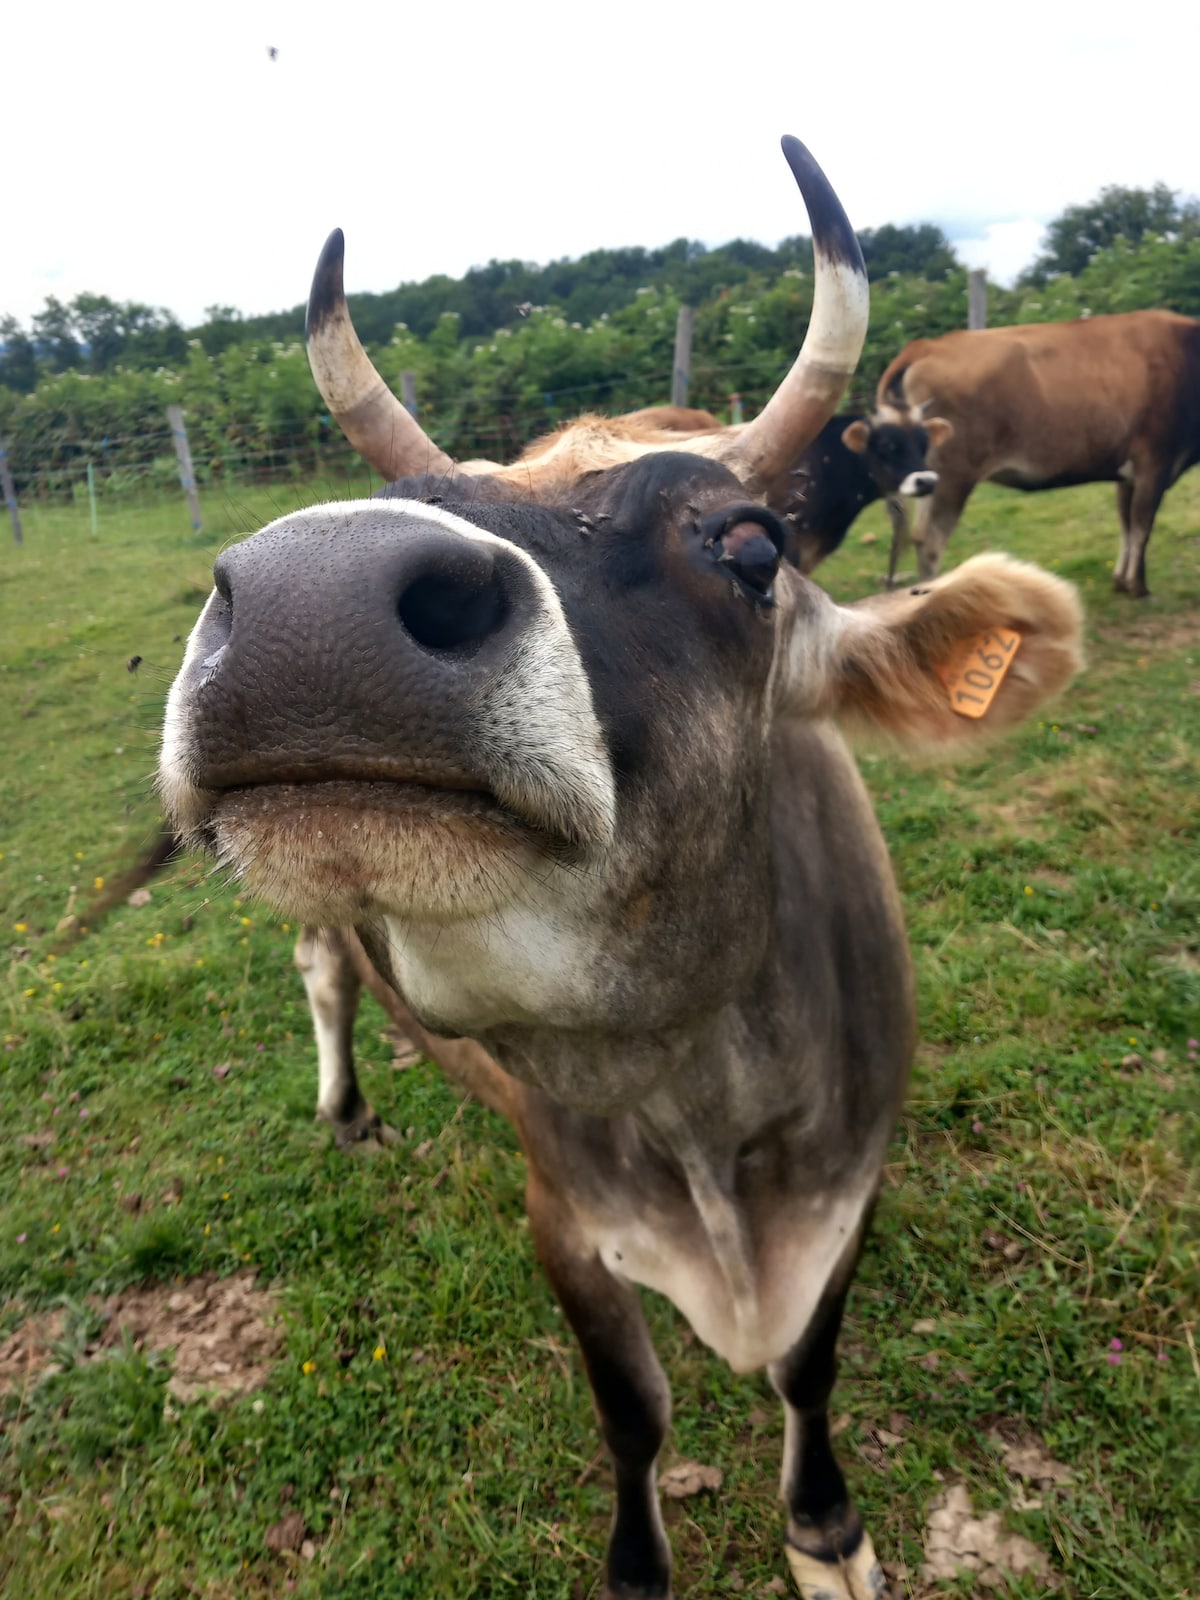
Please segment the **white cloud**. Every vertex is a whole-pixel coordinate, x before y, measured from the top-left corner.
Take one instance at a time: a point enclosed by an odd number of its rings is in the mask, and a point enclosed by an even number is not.
[[[1017,275],[1031,263],[1040,250],[1045,231],[1044,224],[1033,218],[1026,217],[1011,221],[986,224],[982,235],[953,239],[952,243],[961,260],[970,268],[985,268],[990,281],[1009,287]]]
[[[371,290],[501,257],[544,260],[601,246],[662,243],[683,234],[715,244],[739,234],[772,242],[807,225],[776,143],[781,132],[798,133],[824,164],[857,226],[918,219],[975,218],[964,231],[995,243],[997,275],[1013,218],[1043,221],[1112,181],[1200,189],[1200,147],[1193,135],[1196,19],[1167,0],[1143,0],[1133,24],[1126,3],[1052,6],[1017,0],[969,25],[957,0],[929,0],[899,32],[895,3],[791,7],[755,0],[722,11],[610,0],[602,7],[567,7],[549,0],[459,0],[455,7],[229,0],[182,8],[125,0],[86,9],[71,0],[8,8],[0,131],[6,154],[1,308],[27,318],[51,291],[66,299],[83,289],[168,305],[191,322],[213,301],[255,312],[299,303],[329,227],[346,228],[348,286]]]

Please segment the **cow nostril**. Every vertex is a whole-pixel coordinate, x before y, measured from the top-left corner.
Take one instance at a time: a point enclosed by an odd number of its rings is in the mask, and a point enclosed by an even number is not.
[[[419,577],[405,589],[397,603],[397,613],[401,622],[413,639],[422,646],[437,651],[461,650],[475,645],[501,628],[508,614],[508,600],[494,570],[485,584],[469,583],[458,577],[435,573]]]
[[[228,564],[223,556],[218,558],[213,567],[213,576],[214,588],[223,602],[232,610],[232,583]]]

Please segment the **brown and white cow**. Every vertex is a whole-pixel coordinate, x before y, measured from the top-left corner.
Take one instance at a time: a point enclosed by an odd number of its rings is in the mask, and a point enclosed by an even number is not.
[[[943,549],[975,485],[986,480],[1029,491],[1114,480],[1122,540],[1114,572],[1114,587],[1137,597],[1147,596],[1145,551],[1162,497],[1186,469],[1200,461],[1200,322],[1164,311],[1148,310],[1072,321],[957,332],[908,344],[883,372],[876,395],[881,414],[891,407],[902,418],[919,406],[931,407],[954,425],[933,461],[940,479],[932,497],[918,508],[912,530],[922,580],[937,574]]]
[[[173,826],[210,850],[272,907],[321,927],[350,926],[422,1048],[512,1120],[528,1160],[527,1208],[536,1252],[579,1340],[617,1482],[604,1592],[611,1600],[670,1595],[670,1559],[654,1483],[670,1402],[634,1286],[666,1293],[709,1345],[742,1372],[766,1365],[785,1406],[786,1554],[803,1596],[863,1600],[883,1594],[883,1578],[832,1451],[827,1421],[838,1327],[911,1061],[915,1020],[909,954],[887,853],[838,722],[863,725],[926,748],[969,743],[1022,719],[1079,666],[1080,609],[1069,585],[1000,556],[981,556],[934,585],[844,608],[783,561],[785,527],[755,496],[784,457],[831,414],[866,331],[865,277],[855,239],[832,191],[801,145],[785,145],[811,214],[820,286],[809,338],[765,423],[651,445],[593,418],[561,433],[545,456],[507,469],[461,471],[361,380],[331,257],[319,269],[310,310],[315,369],[352,407],[345,424],[376,454],[389,450],[403,478],[378,499],[305,508],[224,551],[168,703],[159,778]],[[997,627],[1019,637],[1011,665],[983,719],[958,717],[940,673],[968,640]],[[352,967],[355,945],[337,938],[315,949],[315,962]],[[323,337],[330,327],[351,361],[340,369]]]

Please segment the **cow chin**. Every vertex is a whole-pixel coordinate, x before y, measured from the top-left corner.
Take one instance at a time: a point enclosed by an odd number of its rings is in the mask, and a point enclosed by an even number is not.
[[[511,817],[488,795],[386,783],[318,783],[314,784],[266,784],[224,792],[215,803],[205,829],[220,861],[234,871],[245,889],[281,915],[318,925],[350,924],[381,914],[438,925],[486,916],[511,905],[554,848]]]

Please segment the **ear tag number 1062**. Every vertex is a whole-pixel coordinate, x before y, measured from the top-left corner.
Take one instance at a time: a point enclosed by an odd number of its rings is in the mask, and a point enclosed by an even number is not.
[[[964,641],[948,662],[936,670],[949,694],[951,707],[957,714],[976,719],[982,717],[990,706],[1017,652],[1022,636],[1010,629],[993,629]]]

